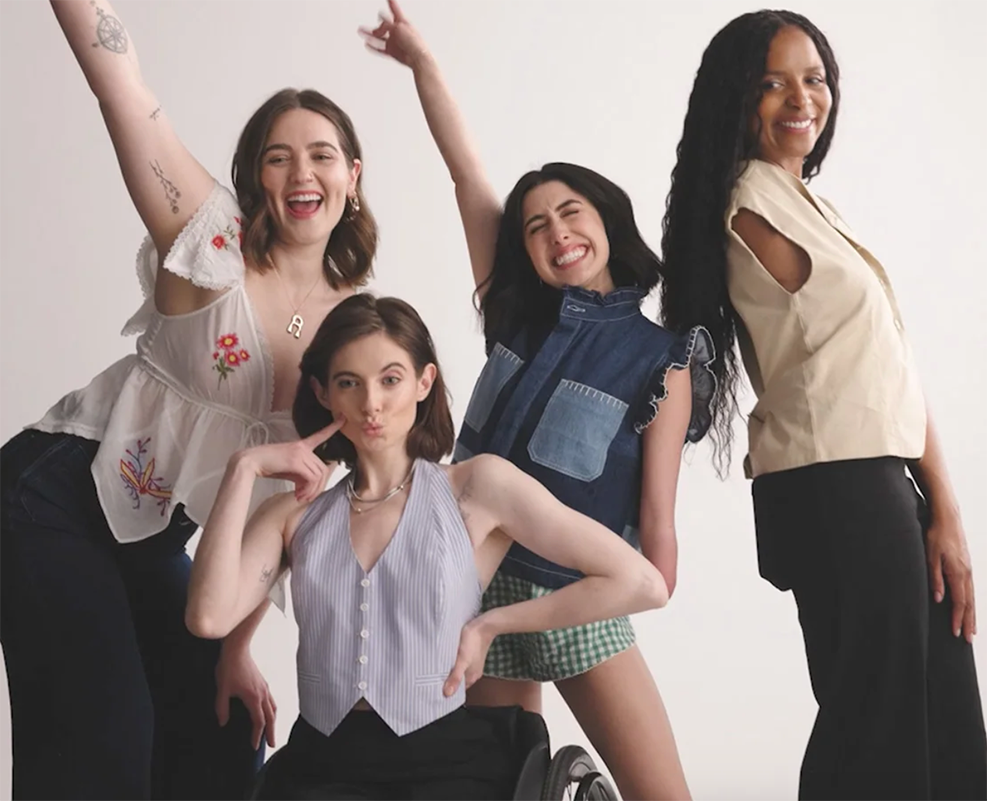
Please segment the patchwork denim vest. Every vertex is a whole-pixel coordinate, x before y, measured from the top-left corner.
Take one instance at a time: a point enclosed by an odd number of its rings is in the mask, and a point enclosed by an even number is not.
[[[558,322],[543,341],[533,344],[531,332],[526,329],[491,343],[487,360],[474,389],[456,445],[455,461],[462,461],[482,452],[504,457],[547,487],[563,503],[605,525],[637,548],[642,474],[642,433],[656,416],[668,369],[687,366],[694,357],[699,364],[693,365],[693,414],[687,437],[690,442],[701,439],[709,425],[709,402],[714,384],[712,376],[704,367],[713,358],[712,345],[706,330],[699,328],[679,337],[645,318],[639,307],[646,293],[638,288],[620,288],[606,295],[570,286],[562,292]],[[581,578],[581,574],[544,559],[514,543],[499,570],[547,588],[559,588]]]

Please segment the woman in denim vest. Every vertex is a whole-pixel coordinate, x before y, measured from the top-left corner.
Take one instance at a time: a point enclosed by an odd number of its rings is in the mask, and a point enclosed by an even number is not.
[[[685,441],[698,441],[706,431],[714,380],[706,367],[714,355],[707,334],[700,327],[677,337],[644,318],[639,304],[659,280],[661,262],[639,236],[629,198],[619,187],[589,169],[569,164],[549,164],[522,177],[502,207],[491,188],[455,104],[423,41],[394,3],[375,31],[362,30],[369,47],[411,67],[429,127],[454,179],[483,316],[488,358],[472,396],[454,454],[458,461],[483,452],[501,455],[541,482],[566,504],[602,523],[636,547],[660,569],[671,591],[676,571],[674,505],[681,452]],[[581,627],[498,638],[489,652],[482,680],[470,691],[469,703],[494,706],[516,704],[540,712],[540,682],[553,681],[627,798],[684,798],[689,793],[662,701],[626,617]],[[485,609],[551,593],[581,577],[515,544],[485,594]]]

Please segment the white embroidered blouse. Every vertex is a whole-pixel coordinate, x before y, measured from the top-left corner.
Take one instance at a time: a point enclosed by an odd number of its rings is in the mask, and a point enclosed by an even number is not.
[[[145,539],[165,529],[175,504],[184,504],[186,514],[199,526],[205,523],[230,456],[240,448],[298,437],[288,411],[273,412],[274,384],[273,359],[246,292],[239,208],[231,192],[217,184],[175,241],[162,266],[204,288],[228,290],[204,308],[188,314],[168,316],[158,312],[153,301],[158,255],[148,236],[137,253],[137,271],[146,300],[124,327],[122,334],[139,334],[135,354],[126,356],[95,377],[88,386],[64,396],[32,429],[75,434],[101,443],[91,471],[110,530],[123,543]],[[281,482],[258,480],[250,510],[285,485]]]

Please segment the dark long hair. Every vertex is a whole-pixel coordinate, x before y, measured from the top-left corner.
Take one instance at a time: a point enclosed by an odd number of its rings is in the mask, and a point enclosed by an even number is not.
[[[727,290],[725,214],[743,163],[755,156],[759,136],[749,126],[761,100],[761,87],[770,43],[781,28],[797,25],[813,40],[825,67],[832,103],[827,124],[803,166],[803,178],[816,176],[832,142],[839,108],[839,68],[826,36],[804,16],[788,11],[759,11],[741,15],[719,31],[705,50],[690,97],[663,219],[662,254],[665,262],[661,294],[661,321],[668,329],[682,332],[698,324],[709,329],[719,358],[711,365],[718,382],[713,401],[713,429],[714,458],[721,474],[729,464],[740,367],[734,350],[737,318]]]
[[[524,325],[549,326],[556,322],[560,295],[559,291],[541,282],[526,250],[524,236],[523,202],[527,193],[537,186],[552,181],[560,181],[587,199],[601,216],[610,247],[609,269],[615,287],[636,286],[649,292],[658,282],[662,266],[659,258],[645,243],[638,229],[629,197],[619,186],[591,169],[569,163],[549,163],[522,176],[507,198],[500,224],[491,274],[478,290],[484,293],[480,306],[488,343],[499,333],[517,330]]]
[[[336,129],[348,165],[352,168],[355,159],[362,160],[362,150],[353,125],[348,115],[333,102],[315,90],[286,88],[274,94],[253,114],[240,135],[232,166],[232,181],[239,205],[245,216],[242,227],[244,234],[242,249],[259,271],[270,269],[268,254],[276,236],[276,229],[268,211],[266,197],[261,181],[264,150],[271,127],[281,114],[294,109],[306,109],[320,114],[330,121]],[[355,186],[360,210],[355,212],[348,201],[342,218],[332,231],[323,259],[324,273],[330,286],[335,289],[345,286],[361,286],[370,275],[378,241],[377,224],[362,193],[362,169]]]
[[[418,376],[428,364],[435,364],[436,376],[429,395],[418,404],[416,419],[407,439],[407,452],[410,457],[436,461],[451,452],[454,444],[454,429],[448,401],[448,395],[432,339],[427,328],[414,308],[404,301],[391,297],[377,298],[367,292],[349,297],[337,306],[326,316],[302,358],[300,379],[292,411],[293,421],[300,436],[305,437],[331,424],[333,415],[320,403],[311,385],[311,378],[315,378],[323,388],[327,387],[332,358],[341,348],[354,341],[379,332],[384,333],[408,353]],[[338,433],[314,451],[325,461],[341,461],[352,467],[356,460],[356,451],[349,439]]]

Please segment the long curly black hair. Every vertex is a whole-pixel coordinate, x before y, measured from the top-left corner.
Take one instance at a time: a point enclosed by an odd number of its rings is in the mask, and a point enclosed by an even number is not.
[[[718,357],[712,367],[718,383],[714,397],[711,436],[714,447],[714,462],[722,475],[729,465],[740,368],[735,350],[737,317],[727,289],[725,214],[744,162],[756,156],[759,131],[752,130],[751,121],[761,100],[763,76],[770,44],[780,28],[798,26],[812,39],[823,62],[833,101],[826,126],[803,165],[803,179],[816,175],[832,143],[839,105],[839,68],[826,36],[804,16],[785,10],[763,10],[738,16],[715,35],[703,54],[688,105],[663,221],[662,252],[664,266],[660,292],[662,324],[679,333],[701,324],[711,333]]]
[[[488,344],[496,337],[529,326],[539,329],[549,328],[557,322],[561,292],[541,282],[526,249],[524,235],[523,204],[525,196],[535,187],[551,181],[559,181],[586,198],[600,214],[609,243],[610,255],[608,266],[615,287],[637,286],[648,292],[658,284],[662,267],[661,260],[646,244],[637,226],[630,198],[622,188],[592,169],[558,161],[522,175],[506,199],[498,234],[492,272],[478,290],[482,297],[479,305]]]

